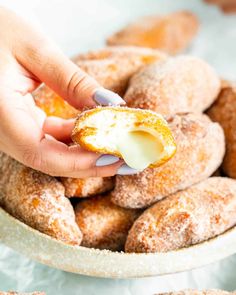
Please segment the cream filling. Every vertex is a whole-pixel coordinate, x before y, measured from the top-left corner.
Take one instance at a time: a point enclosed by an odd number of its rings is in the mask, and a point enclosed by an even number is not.
[[[126,133],[122,133],[122,136],[118,136],[117,141],[117,148],[122,156],[124,160],[130,167],[141,171],[148,167],[151,164],[156,162],[160,158],[162,153],[164,149],[163,145],[157,137],[153,135],[146,131],[140,130],[133,130],[135,131],[130,131]]]

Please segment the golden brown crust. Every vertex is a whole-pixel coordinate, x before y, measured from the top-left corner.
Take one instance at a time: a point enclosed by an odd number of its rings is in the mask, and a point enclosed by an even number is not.
[[[74,108],[70,105],[63,99],[54,92],[48,87],[46,85],[42,85],[44,86],[39,87],[33,94],[34,99],[37,106],[41,108],[46,114],[48,116],[55,116],[66,119],[73,118],[77,116],[79,112],[79,111]]]
[[[110,154],[121,158],[122,156],[116,145],[116,136],[109,137],[109,134],[115,135],[117,131],[123,130],[123,132],[135,129],[145,130],[149,129],[159,135],[161,138],[164,149],[160,157],[156,162],[151,164],[149,167],[158,167],[170,159],[175,154],[176,146],[172,135],[167,123],[163,117],[149,110],[133,109],[125,107],[97,107],[97,108],[81,113],[78,117],[74,128],[72,132],[72,141],[87,150],[104,154]],[[98,145],[99,136],[103,132],[103,139]]]
[[[77,204],[75,210],[76,220],[78,225],[82,231],[83,235],[82,245],[90,248],[107,249],[115,251],[123,250],[124,245],[128,232],[134,221],[142,212],[139,210],[124,209],[113,204],[110,200],[110,195],[106,196],[98,196],[84,200]]]
[[[180,57],[170,58],[164,61],[157,62],[145,67],[132,77],[124,97],[127,104],[130,107],[153,110],[163,115],[167,115],[182,112],[201,112],[210,106],[216,98],[220,90],[220,80],[213,69],[209,65],[199,58],[188,56],[178,56]]]
[[[28,225],[36,229],[57,239],[70,244],[80,244],[82,239],[82,235],[76,223],[73,208],[69,201],[64,195],[64,186],[53,177],[52,177],[24,166],[13,159],[0,152],[0,204],[8,213],[22,221]]]
[[[222,290],[215,289],[207,290],[199,291],[201,290],[194,290],[188,289],[190,290],[185,290],[173,292],[159,293],[155,295],[235,295],[236,293],[236,292],[229,292]]]
[[[65,188],[65,195],[68,197],[78,197],[82,198],[91,196],[103,193],[112,190],[114,187],[114,178],[112,177],[93,177],[84,179],[68,178],[61,178],[62,183]]]
[[[219,124],[211,122],[207,116],[202,114],[177,114],[168,119],[169,126],[175,139],[177,147],[177,151],[173,158],[163,165],[157,168],[151,169],[146,169],[139,174],[127,176],[117,176],[115,188],[112,194],[112,201],[119,206],[130,208],[137,208],[146,207],[163,198],[175,192],[186,188],[208,177],[218,168],[222,161],[224,153],[224,136],[223,131]]]
[[[153,48],[157,48],[166,52],[170,54],[175,54],[185,49],[189,44],[197,33],[199,25],[197,17],[193,13],[186,11],[180,11],[164,16],[149,16],[143,17],[132,23],[128,25],[124,28],[111,36],[107,40],[107,45],[131,45],[147,47]]]
[[[230,178],[216,177],[212,177],[193,186],[185,190],[176,193],[157,203],[147,210],[137,219],[129,232],[125,247],[126,252],[167,252],[196,244],[216,236],[224,232],[236,224],[236,181]]]
[[[158,50],[154,50],[147,48],[141,48],[129,46],[116,46],[112,47],[106,47],[102,49],[94,51],[89,52],[85,54],[81,54],[74,58],[74,60],[78,66],[99,82],[102,86],[119,94],[120,94],[122,97],[127,87],[128,82],[131,76],[135,73],[142,67],[153,62],[165,59],[166,55]]]
[[[232,86],[225,86],[222,90],[217,100],[208,111],[207,113],[213,121],[217,122],[223,127],[225,135],[226,143],[226,152],[222,167],[225,173],[231,177],[236,179],[236,134],[235,130],[236,126],[236,87]]]

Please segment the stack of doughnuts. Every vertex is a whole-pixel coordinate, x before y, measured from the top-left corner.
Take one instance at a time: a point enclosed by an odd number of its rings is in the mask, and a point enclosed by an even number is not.
[[[109,117],[109,135],[125,120],[138,128],[148,128],[161,136],[165,153],[159,161],[134,175],[120,175],[106,178],[96,177],[86,179],[56,178],[28,168],[3,154],[0,155],[0,204],[7,212],[34,228],[66,243],[93,248],[142,253],[171,251],[203,242],[225,232],[236,224],[236,138],[235,134],[236,92],[234,85],[228,82],[222,83],[214,69],[200,58],[185,55],[173,56],[178,52],[183,51],[197,32],[198,22],[195,16],[186,12],[178,12],[169,16],[145,18],[108,38],[109,47],[79,55],[72,60],[95,79],[104,87],[122,95],[128,107],[100,108],[83,112],[73,109],[45,85],[34,93],[35,103],[43,109],[48,116],[58,116],[66,119],[78,116],[73,133],[74,144],[79,144],[89,151],[104,152],[121,157],[111,141],[98,139]],[[103,124],[96,124],[97,114],[107,111]],[[189,291],[175,294],[214,294],[209,291],[204,293]],[[126,113],[126,118],[115,114]],[[218,176],[212,177],[216,170]],[[152,118],[163,118],[158,121]],[[91,123],[94,129],[91,134]]]

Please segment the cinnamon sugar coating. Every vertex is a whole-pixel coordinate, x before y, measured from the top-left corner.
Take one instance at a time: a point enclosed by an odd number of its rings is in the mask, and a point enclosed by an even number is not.
[[[165,54],[157,50],[153,50],[148,48],[143,48],[128,46],[114,46],[106,47],[102,49],[93,51],[83,54],[81,54],[74,58],[75,63],[83,70],[98,81],[102,86],[119,94],[123,95],[127,87],[128,82],[132,75],[144,66],[157,61],[162,60],[166,58]]]
[[[209,177],[220,165],[224,155],[225,147],[223,131],[219,124],[212,122],[206,115],[200,114],[193,114],[177,114],[167,119],[170,128],[174,137],[177,147],[176,153],[170,160],[159,167],[152,169],[149,168],[138,174],[126,176],[117,176],[116,179],[115,189],[112,193],[112,202],[120,206],[128,208],[139,208],[146,207],[163,198],[169,195],[192,185]]]
[[[219,123],[223,127],[225,135],[226,143],[226,152],[222,167],[225,173],[232,178],[236,178],[236,134],[235,129],[236,131],[236,87],[233,85],[226,85],[222,90],[219,95],[216,101],[208,111],[207,113],[212,120]]]
[[[114,178],[112,177],[89,177],[91,178],[86,178],[82,179],[78,178],[61,178],[62,183],[65,188],[65,195],[68,197],[87,197],[103,193],[112,190],[114,186]]]
[[[45,85],[44,85],[40,87],[35,91],[34,91],[33,95],[36,105],[40,108],[45,112],[47,116],[55,116],[66,119],[75,118],[78,114],[80,112],[70,105],[62,98],[55,93],[55,92]]]
[[[119,207],[113,204],[110,200],[110,196],[108,195],[106,196],[98,196],[84,200],[78,203],[75,209],[76,221],[82,232],[83,236],[82,245],[90,248],[107,249],[115,251],[123,250],[125,241],[129,230],[133,223],[136,218],[141,214],[141,210],[136,210],[126,209]]]
[[[190,43],[196,34],[198,30],[199,25],[197,17],[193,13],[186,11],[178,11],[165,16],[153,15],[155,16],[148,16],[140,18],[114,34],[107,39],[107,45],[131,45],[147,47],[153,48],[157,48],[166,52],[170,54],[174,54],[178,53],[186,48]]]
[[[202,291],[198,290],[194,290],[188,289],[190,290],[185,290],[173,292],[159,293],[155,295],[236,295],[236,292],[229,292],[222,290],[213,289],[209,290],[204,290]]]
[[[218,177],[211,177],[185,190],[176,193],[157,203],[148,209],[137,219],[129,232],[125,247],[126,252],[166,252],[175,250],[202,242],[218,235],[224,232],[236,224],[236,181],[230,178]]]
[[[75,214],[69,200],[64,195],[64,186],[54,178],[29,168],[19,163],[13,159],[2,153],[0,153],[0,205],[10,214],[33,228],[64,242],[70,244],[80,244],[82,239],[82,235],[75,221]]]
[[[202,112],[211,105],[216,98],[220,90],[220,86],[221,82],[213,69],[205,62],[199,58],[188,56],[178,56],[180,57],[170,58],[164,61],[157,62],[145,67],[131,78],[129,85],[124,97],[129,107],[148,109],[155,111],[161,114],[166,115],[182,112]]]

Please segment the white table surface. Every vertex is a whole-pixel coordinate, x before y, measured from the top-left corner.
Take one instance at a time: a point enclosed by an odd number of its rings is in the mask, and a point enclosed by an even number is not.
[[[201,30],[188,52],[203,58],[215,67],[221,76],[228,79],[236,80],[236,16],[224,16],[217,8],[203,4],[201,0],[82,0],[0,0],[0,4],[10,7],[25,17],[30,19],[42,27],[44,31],[54,39],[67,55],[71,55],[91,49],[103,46],[105,37],[118,28],[138,16],[157,13],[165,13],[183,8],[191,10],[197,14],[201,22]],[[98,295],[115,294],[131,295],[152,294],[163,291],[177,290],[185,288],[220,288],[228,290],[236,289],[236,255],[224,260],[202,268],[184,273],[151,278],[124,280],[119,280],[92,278],[68,273],[50,268],[32,261],[0,244],[0,290],[11,290],[24,291],[43,290],[52,295],[94,294]]]

